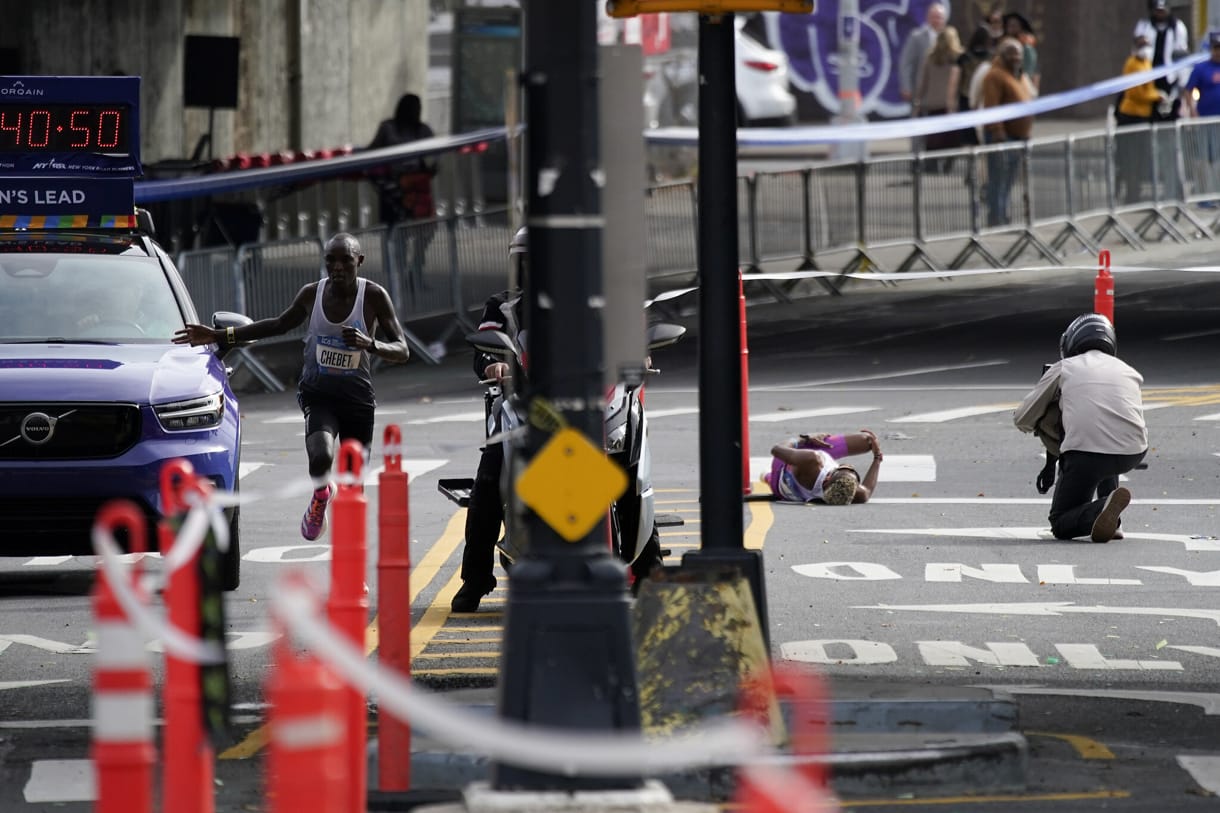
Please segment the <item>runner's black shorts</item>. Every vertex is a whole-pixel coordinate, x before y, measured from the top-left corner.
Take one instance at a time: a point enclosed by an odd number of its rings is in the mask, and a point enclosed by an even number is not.
[[[321,431],[338,436],[339,440],[357,439],[363,446],[365,459],[368,459],[374,431],[375,406],[364,404],[309,391],[298,391],[297,399],[306,420],[306,435]]]

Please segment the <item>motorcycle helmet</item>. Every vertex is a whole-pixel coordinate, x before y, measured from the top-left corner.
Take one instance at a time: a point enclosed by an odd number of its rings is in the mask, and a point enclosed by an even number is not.
[[[1094,313],[1080,315],[1071,322],[1062,335],[1060,341],[1060,350],[1061,358],[1066,358],[1082,354],[1087,351],[1096,349],[1111,355],[1117,355],[1117,345],[1114,327],[1105,315]]]
[[[528,227],[522,226],[514,233],[509,246],[509,290],[524,290],[528,282],[529,249],[528,244]]]

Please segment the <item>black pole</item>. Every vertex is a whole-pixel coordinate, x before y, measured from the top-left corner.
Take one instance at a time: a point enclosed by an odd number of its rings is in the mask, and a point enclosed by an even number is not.
[[[530,0],[525,4],[523,88],[527,129],[525,171],[530,251],[526,337],[529,382],[525,396],[536,411],[551,411],[599,450],[603,448],[603,350],[601,248],[603,218],[600,194],[596,3],[567,0]],[[605,516],[582,538],[568,540],[515,498],[511,533],[525,532],[528,554],[512,565],[499,683],[501,717],[547,726],[599,730],[639,729],[640,719],[625,567],[608,552]],[[491,781],[496,790],[638,789],[641,777],[576,777],[545,774],[505,764],[494,764]],[[532,422],[526,441],[513,452],[512,479],[543,458],[557,422]]]
[[[699,400],[701,549],[683,556],[683,567],[738,568],[750,583],[764,638],[769,641],[765,591],[761,552],[743,548],[743,479],[741,341],[739,336],[737,166],[734,14],[713,16],[700,15],[698,48],[699,86],[698,226],[699,304]]]

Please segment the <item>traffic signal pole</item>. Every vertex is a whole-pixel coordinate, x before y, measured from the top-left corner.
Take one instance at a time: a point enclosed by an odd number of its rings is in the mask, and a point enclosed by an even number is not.
[[[600,730],[639,729],[640,720],[625,568],[607,549],[606,509],[617,494],[611,494],[581,522],[565,500],[598,489],[588,470],[567,468],[583,453],[595,452],[605,466],[603,435],[604,383],[601,248],[603,224],[598,109],[597,3],[566,0],[528,0],[524,7],[525,62],[521,78],[525,106],[526,140],[525,182],[530,245],[525,340],[528,368],[526,399],[532,419],[526,440],[509,455],[514,492],[509,534],[525,533],[528,552],[512,565],[499,679],[499,713],[504,718],[544,726]],[[492,765],[492,788],[497,791],[636,789],[644,786],[641,777],[588,777],[551,775],[500,763]],[[534,492],[526,510],[517,494],[518,477],[551,484]]]
[[[745,549],[742,496],[743,470],[743,409],[741,347],[739,332],[730,328],[739,324],[737,166],[734,14],[699,17],[698,50],[699,91],[698,228],[699,329],[698,334],[701,549],[683,555],[683,568],[737,568],[750,584],[764,639],[769,641],[762,551]]]

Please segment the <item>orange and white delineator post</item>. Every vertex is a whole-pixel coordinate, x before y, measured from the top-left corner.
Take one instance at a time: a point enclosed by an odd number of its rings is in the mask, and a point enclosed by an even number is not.
[[[809,668],[781,662],[773,664],[769,673],[748,680],[742,690],[740,709],[742,715],[754,717],[760,724],[768,724],[769,696],[788,697],[794,702],[790,751],[800,760],[796,768],[747,765],[738,771],[735,801],[744,813],[838,813],[840,805],[829,787],[829,772],[826,760],[830,754],[829,728],[833,721],[822,680]]]
[[[154,743],[154,701],[150,665],[143,638],[119,605],[105,572],[99,569],[93,591],[94,619],[97,643],[93,677],[93,728],[91,756],[95,768],[97,797],[95,813],[152,813],[154,764],[156,755]],[[145,517],[136,504],[125,500],[107,502],[98,512],[95,522],[113,533],[118,527],[126,531],[132,553],[147,551]],[[132,566],[132,585],[139,595],[139,566]]]
[[[267,756],[267,792],[269,813],[351,813],[347,772],[347,735],[345,719],[345,689],[336,676],[313,655],[297,655],[288,640],[282,637],[273,647],[271,670],[265,683],[265,695],[269,704],[269,740]]]
[[[402,434],[399,426],[390,423],[384,430],[385,462],[379,477],[377,592],[377,605],[379,636],[379,663],[409,679],[411,666],[410,633],[411,624],[409,522],[409,490],[407,474],[402,468]],[[402,791],[410,788],[411,734],[409,724],[389,713],[379,703],[378,712],[378,789],[382,791]]]
[[[364,650],[368,611],[368,599],[365,591],[367,500],[363,492],[363,447],[357,440],[349,439],[342,442],[337,456],[338,492],[332,504],[332,528],[331,535],[332,557],[330,592],[326,607],[328,620],[342,634],[358,647]],[[353,813],[367,809],[367,715],[365,695],[361,689],[349,686],[345,691],[347,764],[349,795],[345,809]]]
[[[211,813],[214,809],[214,762],[212,745],[204,729],[199,665],[167,652],[163,696],[165,722],[163,738],[162,806],[177,813]],[[182,458],[168,461],[162,468],[160,482],[163,518],[158,524],[159,546],[163,557],[168,557],[175,543],[175,530],[168,518],[184,514],[189,508],[184,495],[192,491],[205,498],[211,491],[211,482],[197,478],[190,463]],[[169,623],[192,637],[199,637],[201,624],[199,552],[170,574],[165,595]]]
[[[1111,258],[1109,249],[1102,249],[1099,253],[1099,269],[1095,281],[1094,312],[1105,315],[1113,325],[1115,319],[1114,306],[1115,292],[1114,279],[1111,273]]]

